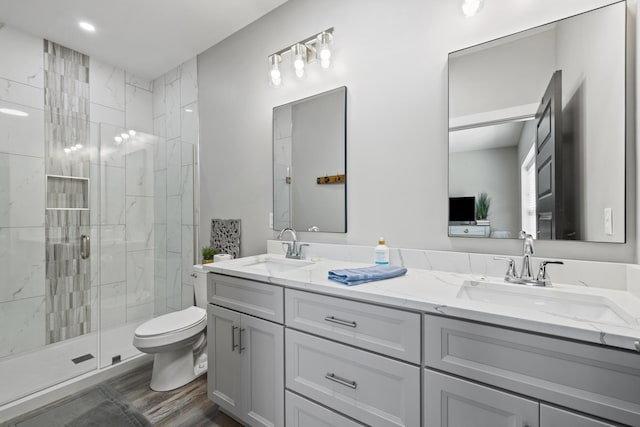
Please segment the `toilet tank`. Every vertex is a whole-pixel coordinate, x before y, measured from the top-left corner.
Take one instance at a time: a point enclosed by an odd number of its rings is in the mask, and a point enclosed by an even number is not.
[[[193,282],[195,297],[196,306],[203,308],[206,308],[207,302],[207,272],[200,265],[196,265],[193,269],[193,275],[194,279]]]

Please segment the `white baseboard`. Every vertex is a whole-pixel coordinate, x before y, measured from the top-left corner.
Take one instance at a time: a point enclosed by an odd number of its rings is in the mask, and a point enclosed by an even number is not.
[[[153,355],[147,354],[140,354],[131,358],[106,368],[100,369],[90,372],[22,398],[4,405],[0,406],[0,423],[2,423],[38,408],[49,404],[64,397],[124,373],[142,366],[153,361]]]

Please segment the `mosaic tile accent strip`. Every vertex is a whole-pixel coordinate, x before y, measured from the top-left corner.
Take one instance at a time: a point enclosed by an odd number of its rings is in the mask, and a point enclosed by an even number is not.
[[[56,175],[89,177],[89,153],[88,149],[90,140],[89,112],[90,107],[89,88],[89,57],[80,53],[47,40],[44,40],[45,126],[45,146],[47,162],[46,166],[47,174]],[[74,150],[66,153],[65,148],[69,150]]]
[[[240,245],[241,223],[241,219],[212,219],[211,232],[211,238],[210,242],[211,246],[218,249],[220,253],[224,253],[231,254],[234,258],[238,258],[240,255]]]
[[[46,271],[45,290],[46,320],[46,343],[50,344],[85,334],[91,331],[91,285],[90,260],[81,258],[80,243],[83,235],[90,236],[90,219],[88,193],[89,181],[85,179],[89,177],[89,57],[49,41],[44,40],[45,138],[47,186],[47,206],[45,218]]]

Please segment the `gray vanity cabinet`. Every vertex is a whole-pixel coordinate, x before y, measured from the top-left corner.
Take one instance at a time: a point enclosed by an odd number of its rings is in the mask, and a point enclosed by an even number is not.
[[[504,425],[554,427],[619,425],[640,426],[640,357],[637,353],[467,321],[426,314],[424,324],[425,386],[425,426],[455,426],[461,424],[431,424],[432,417],[447,416],[447,405],[464,405],[470,415],[482,419],[476,407],[481,407],[490,412],[502,410],[501,403],[517,395],[527,396],[536,408],[540,407],[540,423],[536,420]],[[567,412],[545,404],[545,402],[568,408]],[[612,425],[598,421],[595,417],[611,420]],[[496,396],[494,401],[485,402],[489,395]],[[571,411],[594,415],[576,415]],[[445,373],[436,375],[432,368]],[[510,411],[516,406],[508,405]],[[443,413],[438,415],[440,407]]]
[[[207,310],[209,334],[208,347],[209,357],[208,390],[209,398],[234,417],[250,426],[284,427],[284,329],[282,325],[253,316],[241,311],[245,307],[252,313],[263,314],[267,317],[272,317],[272,313],[279,311],[275,318],[282,318],[282,288],[267,284],[232,278],[234,284],[240,284],[237,290],[230,293],[229,278],[214,274],[210,274],[208,299],[221,305],[208,304]],[[215,290],[223,288],[223,295],[216,295]],[[260,300],[259,295],[267,296]],[[273,296],[279,294],[279,298]]]
[[[539,405],[537,401],[521,397],[427,369],[425,373],[424,414],[424,427],[435,427],[535,427],[539,426]]]

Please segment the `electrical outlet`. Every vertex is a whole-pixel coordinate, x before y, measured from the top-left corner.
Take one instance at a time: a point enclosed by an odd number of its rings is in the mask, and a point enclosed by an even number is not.
[[[604,208],[604,230],[605,234],[610,236],[613,235],[612,213],[612,208]]]
[[[273,212],[270,212],[269,215],[269,228],[272,229],[273,229]]]

